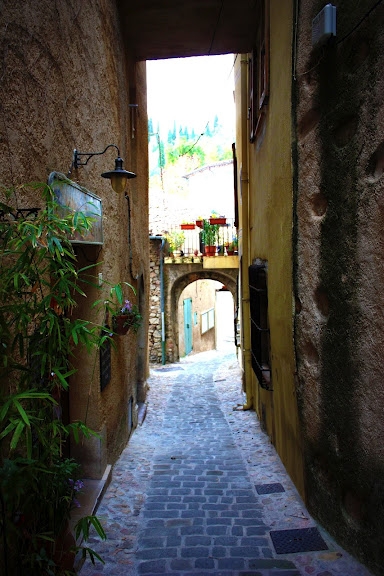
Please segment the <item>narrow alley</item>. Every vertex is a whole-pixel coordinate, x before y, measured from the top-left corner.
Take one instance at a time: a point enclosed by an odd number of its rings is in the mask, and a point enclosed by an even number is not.
[[[258,576],[369,576],[370,572],[340,548],[309,515],[267,437],[260,428],[254,411],[239,410],[245,399],[241,389],[240,371],[235,354],[226,349],[221,352],[213,351],[190,356],[176,364],[152,367],[147,414],[143,424],[137,428],[114,468],[112,480],[99,507],[98,514],[107,534],[105,543],[92,539],[89,544],[103,557],[105,564],[87,562],[81,569],[81,576],[169,574],[175,576],[199,574]],[[288,531],[305,529],[301,533]]]

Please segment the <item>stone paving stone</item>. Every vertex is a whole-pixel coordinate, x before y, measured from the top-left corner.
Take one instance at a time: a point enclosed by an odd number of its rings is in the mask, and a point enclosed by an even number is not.
[[[329,549],[325,552],[277,555],[270,537],[270,531],[312,527],[317,525],[307,512],[269,440],[263,432],[253,411],[233,410],[246,402],[241,387],[241,375],[234,353],[209,352],[185,358],[168,373],[157,366],[152,368],[146,418],[142,426],[137,428],[114,468],[112,481],[105,494],[98,513],[107,533],[108,542],[100,542],[92,536],[92,547],[105,558],[106,565],[86,563],[81,570],[81,576],[153,576],[161,574],[175,576],[368,576],[369,572],[347,554],[319,527]],[[255,487],[280,482],[286,492],[259,495]]]

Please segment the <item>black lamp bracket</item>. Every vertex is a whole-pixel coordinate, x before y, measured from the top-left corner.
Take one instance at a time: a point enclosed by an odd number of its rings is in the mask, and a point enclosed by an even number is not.
[[[81,153],[76,149],[74,149],[73,154],[73,160],[72,164],[73,168],[77,169],[79,166],[83,166],[87,165],[88,161],[94,156],[103,155],[108,149],[112,147],[116,149],[118,157],[120,157],[120,154],[119,149],[116,145],[112,144],[109,144],[103,151],[94,153]],[[82,157],[86,157],[85,161],[81,163],[80,158]]]

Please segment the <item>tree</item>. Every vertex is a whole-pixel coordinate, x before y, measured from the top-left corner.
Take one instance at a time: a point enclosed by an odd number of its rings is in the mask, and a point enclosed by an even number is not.
[[[217,133],[219,129],[219,122],[218,117],[219,116],[215,115],[213,129],[213,133],[216,134],[217,134]]]
[[[153,135],[153,122],[152,118],[149,118],[148,121],[148,136],[151,137],[149,136]]]

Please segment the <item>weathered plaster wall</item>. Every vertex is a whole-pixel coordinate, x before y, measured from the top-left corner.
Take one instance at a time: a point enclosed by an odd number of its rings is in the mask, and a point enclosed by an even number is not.
[[[289,473],[302,495],[304,491],[301,438],[295,389],[295,359],[293,341],[292,222],[293,201],[291,155],[291,66],[293,11],[292,1],[281,2],[272,0],[268,3],[270,7],[270,46],[269,55],[270,77],[270,96],[264,110],[265,115],[255,142],[241,140],[244,127],[236,140],[242,144],[237,147],[238,153],[241,226],[242,260],[247,259],[246,267],[258,258],[268,261],[268,316],[270,332],[270,357],[273,392],[266,391],[261,388],[252,369],[249,377],[252,381],[252,393],[247,393],[248,400],[252,399],[260,418]],[[242,125],[240,110],[242,97],[241,76],[248,73],[247,65],[236,62],[237,89],[236,94],[238,127]],[[245,196],[247,177],[243,172],[246,161],[244,154],[248,154],[249,200]],[[247,268],[243,273],[242,284],[248,283]],[[243,315],[243,327],[247,330],[247,319]],[[244,365],[247,366],[246,349],[244,353]]]
[[[192,298],[192,352],[197,353],[215,349],[216,344],[215,337],[215,329],[214,327],[203,334],[201,332],[201,313],[215,307],[216,295],[216,291],[223,285],[213,280],[197,280],[186,287],[180,295],[178,305],[179,343],[179,353],[181,357],[185,355],[184,317],[183,304],[183,299]],[[194,313],[197,312],[197,324],[194,323]]]
[[[99,262],[98,270],[108,282],[130,281],[138,290],[137,298],[146,323],[148,316],[148,213],[147,190],[147,132],[145,64],[132,62],[122,40],[119,16],[114,0],[92,0],[87,3],[41,1],[27,0],[19,4],[6,0],[1,5],[0,26],[0,51],[2,66],[0,89],[0,182],[7,187],[29,181],[46,181],[50,171],[68,172],[74,147],[82,151],[102,151],[108,143],[118,144],[126,168],[137,173],[138,178],[130,183],[130,227],[127,200],[112,191],[109,181],[100,178],[100,173],[113,167],[114,150],[91,160],[87,166],[72,172],[71,177],[101,197],[103,204],[104,245],[100,251],[95,248],[77,249],[81,263]],[[94,440],[72,448],[74,454],[81,454],[86,474],[100,477],[106,464],[117,456],[128,438],[127,411],[129,397],[137,397],[137,381],[143,385],[147,371],[147,335],[144,327],[142,333],[119,338],[112,359],[112,379],[106,389],[100,394],[98,357],[82,354],[75,360],[80,371],[71,384],[70,401],[70,414],[73,419],[79,418],[101,433],[102,441]],[[91,301],[103,295],[93,289],[87,289],[87,301],[80,301],[76,315],[103,322],[103,313],[90,310]],[[26,207],[40,203],[38,198],[17,193],[18,204]],[[138,104],[138,110],[133,119],[129,107],[131,103]]]
[[[311,49],[311,21],[323,5],[320,1],[302,0],[298,32],[297,89],[298,186],[297,191],[297,258],[296,277],[297,299],[296,335],[298,362],[300,413],[304,438],[305,468],[308,504],[324,525],[378,574],[384,574],[384,503],[383,415],[384,399],[382,356],[384,348],[384,328],[382,323],[384,262],[383,256],[384,84],[383,71],[384,61],[383,36],[384,6],[380,5],[368,15],[375,2],[368,0],[357,2],[337,1],[337,41],[322,49]]]

